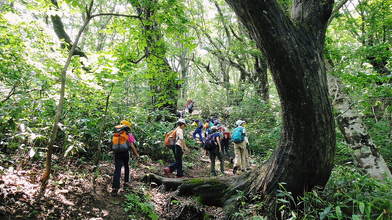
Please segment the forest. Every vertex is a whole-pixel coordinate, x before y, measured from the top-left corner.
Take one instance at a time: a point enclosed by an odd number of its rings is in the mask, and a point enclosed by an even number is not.
[[[0,4],[0,219],[240,219],[264,220],[275,219],[321,219],[389,220],[392,216],[392,0],[72,0],[2,0]]]

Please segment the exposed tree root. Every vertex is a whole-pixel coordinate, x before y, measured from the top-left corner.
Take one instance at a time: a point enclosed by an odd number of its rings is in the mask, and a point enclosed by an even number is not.
[[[223,207],[227,215],[238,209],[237,201],[249,192],[250,187],[255,177],[261,175],[256,171],[252,171],[239,176],[231,177],[212,177],[190,178],[181,179],[164,177],[154,174],[147,174],[142,180],[149,183],[153,182],[159,185],[163,185],[166,190],[172,190],[170,191],[178,190],[178,196],[192,196],[197,197],[198,201],[206,205]]]

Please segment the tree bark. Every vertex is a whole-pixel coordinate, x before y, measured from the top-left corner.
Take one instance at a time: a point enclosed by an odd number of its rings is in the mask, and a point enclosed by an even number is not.
[[[326,27],[333,5],[333,1],[318,1],[314,0],[304,1],[294,1],[291,21],[283,12],[276,1],[270,0],[263,1],[249,0],[239,1],[227,0],[245,26],[249,29],[258,46],[266,56],[281,100],[283,127],[280,145],[268,163],[266,176],[257,175],[250,188],[250,192],[263,193],[271,193],[275,191],[279,182],[285,182],[287,190],[296,195],[300,195],[305,191],[311,190],[315,186],[324,186],[329,178],[333,165],[335,150],[335,137],[334,122],[328,95],[325,66],[323,60],[323,50]]]
[[[366,126],[362,121],[361,117],[349,96],[345,93],[342,85],[339,79],[329,74],[328,77],[330,93],[333,97],[333,105],[338,114],[336,120],[339,128],[345,138],[347,145],[354,150],[353,156],[357,166],[364,170],[369,176],[378,179],[383,180],[385,177],[392,178],[391,173],[381,154],[379,153],[368,132]]]

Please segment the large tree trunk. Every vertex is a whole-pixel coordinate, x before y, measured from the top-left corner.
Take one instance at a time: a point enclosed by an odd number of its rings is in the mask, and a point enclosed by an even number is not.
[[[155,17],[159,10],[154,6],[158,2],[155,0],[148,3],[146,2],[137,2],[133,3],[134,7],[140,12],[144,20],[141,25],[144,30],[144,34],[146,38],[146,60],[149,73],[152,77],[148,81],[149,86],[152,93],[151,103],[155,108],[162,109],[166,109],[175,114],[177,111],[177,102],[179,94],[178,90],[180,89],[179,78],[179,74],[172,69],[166,58],[166,49],[163,44],[164,38],[160,30],[160,25]]]
[[[285,182],[287,190],[298,196],[317,185],[324,186],[329,178],[333,165],[335,150],[335,137],[334,122],[328,95],[325,67],[323,61],[323,49],[326,26],[333,6],[333,1],[318,1],[314,0],[304,1],[294,1],[292,12],[292,20],[286,17],[276,1],[270,0],[263,1],[251,0],[240,1],[226,0],[252,34],[258,46],[266,56],[281,100],[283,123],[282,137],[278,148],[269,162],[266,176],[257,175],[251,186],[250,191],[254,192],[273,193],[279,182]]]
[[[267,59],[281,100],[282,110],[282,134],[280,145],[271,158],[266,164],[250,173],[233,178],[220,178],[185,180],[174,185],[190,194],[205,195],[204,197],[218,205],[223,205],[227,208],[235,202],[236,191],[266,195],[275,193],[279,183],[286,182],[285,188],[295,196],[301,195],[316,186],[324,186],[328,180],[333,166],[335,151],[335,129],[331,106],[328,96],[328,90],[325,66],[323,60],[323,49],[326,26],[333,6],[333,0],[322,1],[316,0],[294,0],[291,21],[283,12],[276,1],[272,0],[226,0],[252,34],[255,41]],[[172,180],[150,175],[149,179],[167,185],[172,185]],[[215,195],[219,201],[208,199],[210,193]],[[209,192],[206,196],[203,191]]]
[[[380,154],[368,133],[366,126],[362,121],[361,117],[348,95],[344,91],[343,87],[339,79],[332,75],[328,75],[329,86],[330,92],[333,97],[333,105],[338,114],[336,118],[338,126],[345,138],[347,145],[355,151],[353,156],[357,165],[361,168],[370,176],[381,180],[387,177],[392,178],[392,175],[383,158]]]

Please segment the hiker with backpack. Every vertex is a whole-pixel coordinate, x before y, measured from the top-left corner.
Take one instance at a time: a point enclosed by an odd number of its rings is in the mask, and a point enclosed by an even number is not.
[[[192,114],[194,105],[194,103],[192,99],[188,99],[190,100],[187,100],[187,102],[185,106],[185,111],[186,111],[190,114]]]
[[[246,136],[246,131],[244,127],[242,126],[246,123],[244,122],[246,121],[238,120],[236,122],[237,127],[233,130],[232,135],[232,140],[234,143],[234,151],[235,157],[234,161],[233,174],[237,174],[235,173],[239,170],[244,171],[248,168],[248,151],[246,145],[248,142],[248,140]]]
[[[180,118],[177,122],[177,128],[165,135],[165,145],[170,148],[173,152],[175,160],[175,162],[170,165],[169,166],[164,168],[164,173],[167,175],[175,171],[176,171],[176,177],[182,177],[184,176],[182,166],[182,159],[184,151],[189,151],[189,150],[185,142],[184,135],[184,130],[186,126],[186,122],[185,119]]]
[[[128,121],[122,120],[119,125],[115,126],[114,134],[112,140],[112,148],[114,155],[115,170],[114,171],[112,187],[112,194],[113,196],[117,195],[120,187],[121,170],[124,165],[125,176],[124,177],[124,187],[127,187],[129,182],[129,150],[131,149],[135,156],[140,157],[136,149],[135,145],[136,139],[130,131],[132,124]]]
[[[222,150],[221,143],[221,139],[219,131],[217,126],[214,126],[211,128],[211,132],[207,137],[204,144],[204,148],[209,152],[209,156],[211,164],[211,176],[216,176],[215,164],[215,160],[217,156],[220,162],[220,170],[223,175],[225,175],[224,170],[224,162],[222,153],[221,148]]]
[[[204,141],[202,134],[203,124],[200,120],[195,120],[194,123],[196,124],[196,128],[192,135],[194,140],[196,140],[196,137],[198,134],[200,142],[203,143]]]

